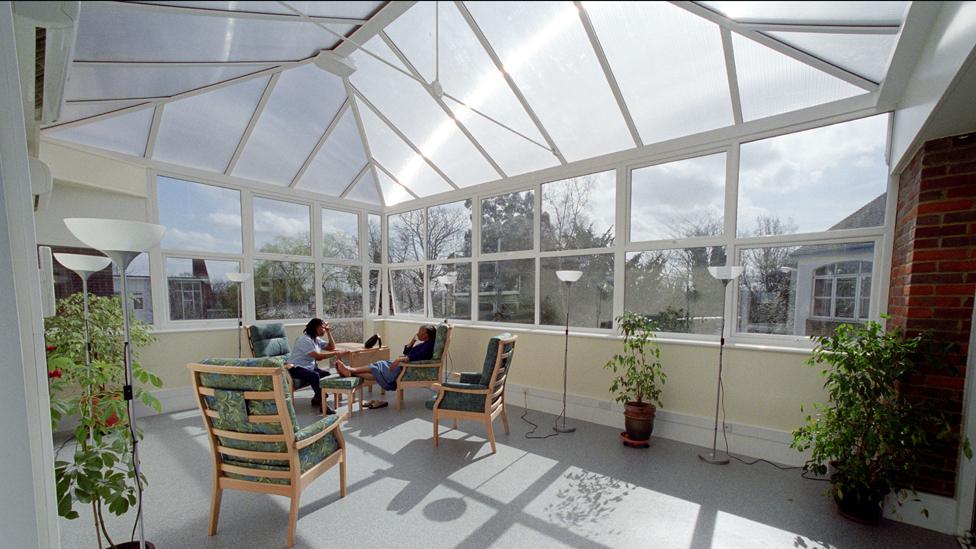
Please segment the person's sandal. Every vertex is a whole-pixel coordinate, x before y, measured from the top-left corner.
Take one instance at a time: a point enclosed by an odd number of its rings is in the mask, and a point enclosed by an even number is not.
[[[388,406],[388,402],[384,400],[371,400],[363,407],[370,409],[375,409],[382,408]]]

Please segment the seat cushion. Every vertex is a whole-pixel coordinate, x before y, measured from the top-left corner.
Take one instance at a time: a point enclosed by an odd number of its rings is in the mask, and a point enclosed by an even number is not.
[[[359,377],[334,377],[328,377],[320,380],[320,387],[324,388],[343,389],[353,389],[363,384],[363,379]]]
[[[472,412],[483,412],[485,408],[485,401],[486,395],[481,394],[461,393],[452,391],[445,389],[445,395],[440,405],[440,410],[450,410]],[[473,384],[451,382],[443,384],[445,388],[454,388],[480,390],[484,390],[488,387],[477,384]],[[437,394],[425,403],[426,408],[433,410],[438,396]]]
[[[432,367],[409,367],[409,364],[402,380],[403,381],[439,381],[439,376],[440,368]],[[427,361],[418,361],[409,363],[415,365],[421,364],[430,365],[439,365],[440,361],[431,360]]]
[[[284,325],[280,323],[273,323],[275,324],[255,325],[250,326],[250,337],[255,357],[268,357],[288,355],[290,351],[285,330]]]

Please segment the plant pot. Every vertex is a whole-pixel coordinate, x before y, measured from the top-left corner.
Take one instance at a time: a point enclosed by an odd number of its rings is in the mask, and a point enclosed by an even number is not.
[[[838,513],[850,520],[863,524],[876,524],[880,519],[883,509],[882,505],[884,496],[879,490],[852,490],[845,493],[842,499],[835,494],[834,499],[837,506]]]
[[[117,545],[111,546],[115,549],[140,549],[140,541],[128,541]],[[146,549],[155,549],[154,544],[146,540],[145,545]]]
[[[649,403],[628,402],[625,405],[624,417],[625,415],[625,426],[628,438],[634,441],[645,441],[649,439],[653,431],[654,420],[656,412],[656,407]]]

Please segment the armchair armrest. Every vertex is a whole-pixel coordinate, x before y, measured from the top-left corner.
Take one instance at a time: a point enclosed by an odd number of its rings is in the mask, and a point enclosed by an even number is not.
[[[463,383],[455,382],[444,382],[446,383],[436,385],[434,389],[461,393],[476,394],[487,394],[488,387],[480,384]]]
[[[428,360],[418,360],[420,361],[402,362],[401,366],[409,368],[410,367],[422,367],[429,368],[440,367],[441,363],[440,361]]]
[[[329,433],[334,431],[339,428],[341,422],[347,419],[347,414],[328,416],[302,429],[295,433],[296,440],[295,449],[301,449],[314,443]]]

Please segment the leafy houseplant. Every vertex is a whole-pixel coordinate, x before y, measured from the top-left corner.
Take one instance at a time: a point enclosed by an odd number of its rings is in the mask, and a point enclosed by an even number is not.
[[[919,468],[922,451],[937,440],[947,440],[951,435],[950,426],[943,415],[908,401],[900,391],[900,381],[916,370],[914,359],[924,341],[922,335],[906,338],[899,328],[886,331],[878,322],[870,321],[863,325],[843,324],[832,335],[815,337],[816,346],[808,363],[813,366],[822,365],[829,404],[815,403],[816,414],[807,416],[805,425],[795,430],[792,447],[801,451],[811,449],[811,458],[804,464],[804,469],[820,476],[827,475],[830,465],[830,490],[842,514],[857,521],[873,522],[880,518],[884,496],[894,490],[899,506],[910,494],[916,494],[911,482]],[[967,457],[972,455],[966,440],[962,445]]]
[[[77,416],[78,422],[71,437],[58,448],[58,454],[73,443],[74,453],[72,461],[56,460],[55,470],[59,515],[72,520],[80,516],[74,508],[75,502],[91,505],[100,548],[103,536],[110,547],[116,546],[105,527],[104,508],[116,515],[124,515],[136,502],[136,481],[131,461],[132,438],[143,434],[130,432],[122,391],[125,380],[122,309],[119,298],[89,295],[89,331],[91,363],[86,366],[83,308],[83,294],[77,293],[58,301],[57,314],[45,320],[45,336],[49,351],[48,364],[50,384],[52,424],[55,432],[64,418]],[[136,349],[155,341],[145,323],[134,319],[130,322],[134,361]],[[141,383],[160,388],[162,380],[133,362],[133,376]],[[159,412],[159,401],[136,385],[133,396]],[[147,482],[142,476],[141,485]]]
[[[656,323],[646,316],[630,312],[624,312],[616,318],[617,326],[624,336],[624,352],[616,354],[603,366],[615,374],[610,391],[616,394],[615,400],[625,405],[625,422],[628,438],[633,441],[645,441],[650,438],[657,406],[661,405],[661,392],[666,379],[660,360],[660,348],[653,340]]]

